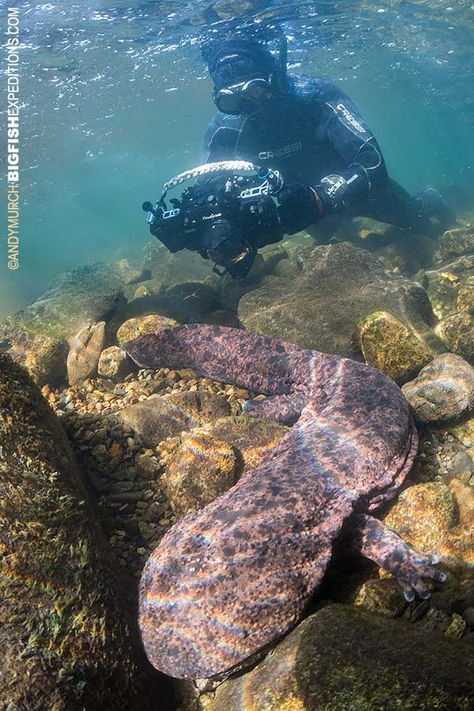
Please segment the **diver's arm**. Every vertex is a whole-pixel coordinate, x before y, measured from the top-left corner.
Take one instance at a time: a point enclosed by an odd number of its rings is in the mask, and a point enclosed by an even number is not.
[[[363,197],[386,182],[388,177],[383,157],[375,137],[350,99],[333,85],[329,96],[323,98],[326,119],[325,130],[327,139],[348,166],[337,174],[321,179],[320,186],[315,187],[328,207],[337,210],[349,205],[356,199]],[[339,175],[342,180],[336,180]]]
[[[221,113],[216,113],[208,126],[203,139],[201,157],[201,164],[210,163],[225,160],[232,160],[236,158],[235,152],[239,133],[239,128],[235,125],[235,117],[228,117]]]
[[[318,140],[328,141],[339,156],[344,167],[337,171],[332,171],[320,179],[319,183],[314,185],[294,184],[285,186],[279,195],[279,213],[281,223],[286,233],[291,234],[317,222],[329,214],[342,211],[366,196],[375,188],[384,184],[388,179],[385,163],[375,138],[350,99],[337,87],[332,83],[320,80],[315,91],[308,97],[310,113],[315,117],[318,136]]]

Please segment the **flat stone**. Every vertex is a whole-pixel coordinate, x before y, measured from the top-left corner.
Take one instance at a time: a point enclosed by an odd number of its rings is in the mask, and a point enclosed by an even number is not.
[[[134,431],[140,440],[143,446],[151,448],[157,446],[164,439],[175,436],[197,424],[197,423],[178,407],[158,396],[152,396],[148,400],[129,405],[114,415],[128,428]]]

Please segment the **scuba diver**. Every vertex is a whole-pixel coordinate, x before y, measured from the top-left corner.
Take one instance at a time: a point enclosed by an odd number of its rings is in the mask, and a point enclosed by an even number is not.
[[[223,160],[240,159],[279,171],[285,183],[278,195],[279,217],[284,232],[290,235],[315,224],[330,215],[365,216],[433,237],[439,234],[455,222],[455,216],[436,189],[429,187],[413,197],[388,175],[381,151],[373,134],[349,97],[332,82],[318,77],[310,78],[286,73],[286,40],[281,38],[279,59],[275,58],[263,43],[249,39],[229,39],[202,47],[201,52],[207,64],[214,85],[213,98],[218,110],[204,136],[202,163],[210,163]]]

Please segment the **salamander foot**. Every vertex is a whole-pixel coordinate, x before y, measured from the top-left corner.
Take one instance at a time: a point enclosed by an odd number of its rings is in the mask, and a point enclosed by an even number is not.
[[[423,578],[429,578],[439,583],[446,581],[446,574],[434,567],[439,561],[439,557],[418,552],[403,540],[382,522],[368,515],[359,515],[357,519],[357,524],[355,544],[360,553],[394,575],[401,587],[405,598],[408,602],[412,602],[417,595],[423,599],[428,599],[431,593]]]

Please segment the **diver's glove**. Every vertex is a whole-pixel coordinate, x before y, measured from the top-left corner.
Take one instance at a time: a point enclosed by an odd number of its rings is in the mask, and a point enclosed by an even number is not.
[[[324,213],[324,207],[321,198],[316,189],[311,186],[297,183],[285,185],[278,195],[279,206],[278,211],[281,225],[286,233],[291,235],[320,220]]]

